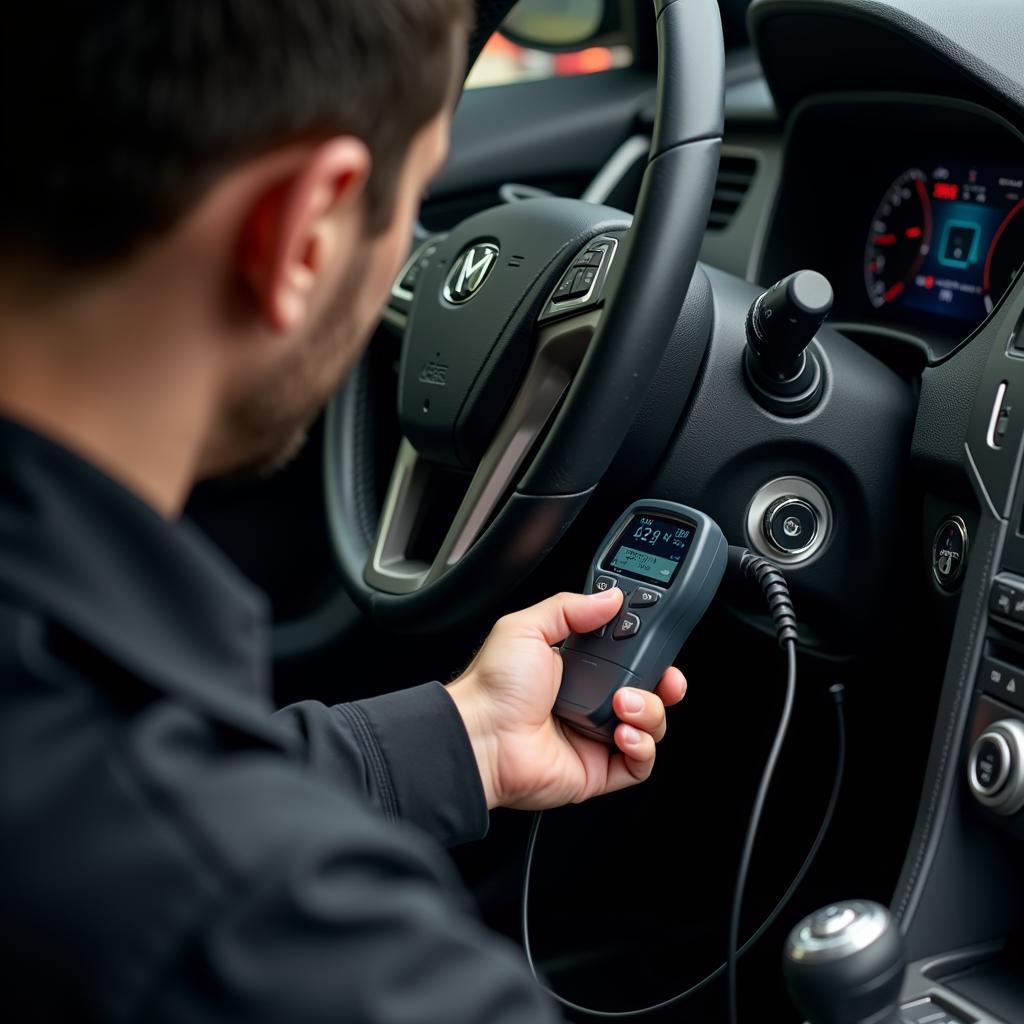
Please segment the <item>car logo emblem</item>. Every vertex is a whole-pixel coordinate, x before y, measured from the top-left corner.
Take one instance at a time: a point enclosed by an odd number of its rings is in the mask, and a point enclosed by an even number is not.
[[[443,294],[445,299],[454,304],[464,304],[475,295],[483,285],[497,261],[499,246],[482,241],[466,249],[455,262],[445,282]]]

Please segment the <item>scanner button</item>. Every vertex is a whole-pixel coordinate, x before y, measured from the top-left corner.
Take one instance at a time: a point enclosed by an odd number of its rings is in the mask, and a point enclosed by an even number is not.
[[[629,601],[629,608],[649,607],[657,603],[660,599],[660,594],[653,590],[641,587],[635,590]]]
[[[603,592],[618,586],[616,578],[608,575],[601,575],[596,577],[593,586],[593,590],[599,592]]]
[[[613,639],[620,640],[628,639],[636,635],[640,631],[641,621],[639,616],[631,612],[627,612],[618,620],[613,631]]]

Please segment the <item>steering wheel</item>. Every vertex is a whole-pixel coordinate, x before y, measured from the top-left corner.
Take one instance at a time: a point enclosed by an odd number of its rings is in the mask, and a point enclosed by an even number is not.
[[[500,206],[469,217],[448,234],[422,241],[396,282],[384,317],[404,326],[397,406],[403,435],[379,517],[375,516],[373,456],[364,421],[365,379],[356,373],[328,406],[325,430],[325,486],[329,528],[344,585],[365,612],[394,629],[423,631],[464,621],[520,582],[539,564],[582,509],[624,440],[665,352],[698,257],[713,193],[723,127],[724,51],[717,0],[655,0],[659,61],[655,125],[635,216],[570,198],[536,198]],[[469,482],[454,515],[445,519],[441,544],[424,552],[422,523],[433,514],[438,491],[458,476],[462,472]]]

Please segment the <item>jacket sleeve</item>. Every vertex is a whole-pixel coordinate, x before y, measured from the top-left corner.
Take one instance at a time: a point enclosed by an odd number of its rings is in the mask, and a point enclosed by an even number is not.
[[[402,820],[419,826],[447,847],[486,835],[488,827],[488,810],[479,771],[463,721],[446,689],[437,681],[369,699],[331,706],[310,700],[284,707],[275,717],[288,729],[302,757],[323,778],[359,792],[390,820]]]
[[[290,784],[277,773],[263,777],[258,823],[248,813],[254,806],[238,799],[230,807],[199,792],[190,813],[208,817],[198,830],[214,848],[232,847],[230,879],[167,963],[156,973],[156,982],[131,1019],[157,1024],[220,1024],[224,1021],[270,1024],[282,1021],[322,1024],[553,1024],[561,1019],[553,1004],[530,975],[519,947],[484,928],[445,853],[418,830],[391,823],[314,779],[296,779]]]

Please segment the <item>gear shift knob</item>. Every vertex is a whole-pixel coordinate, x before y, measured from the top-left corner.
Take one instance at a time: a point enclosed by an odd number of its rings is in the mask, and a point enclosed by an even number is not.
[[[791,998],[811,1024],[897,1024],[900,991],[906,964],[901,933],[888,910],[875,902],[854,900],[830,905],[804,919],[791,932],[785,945],[783,971]]]

